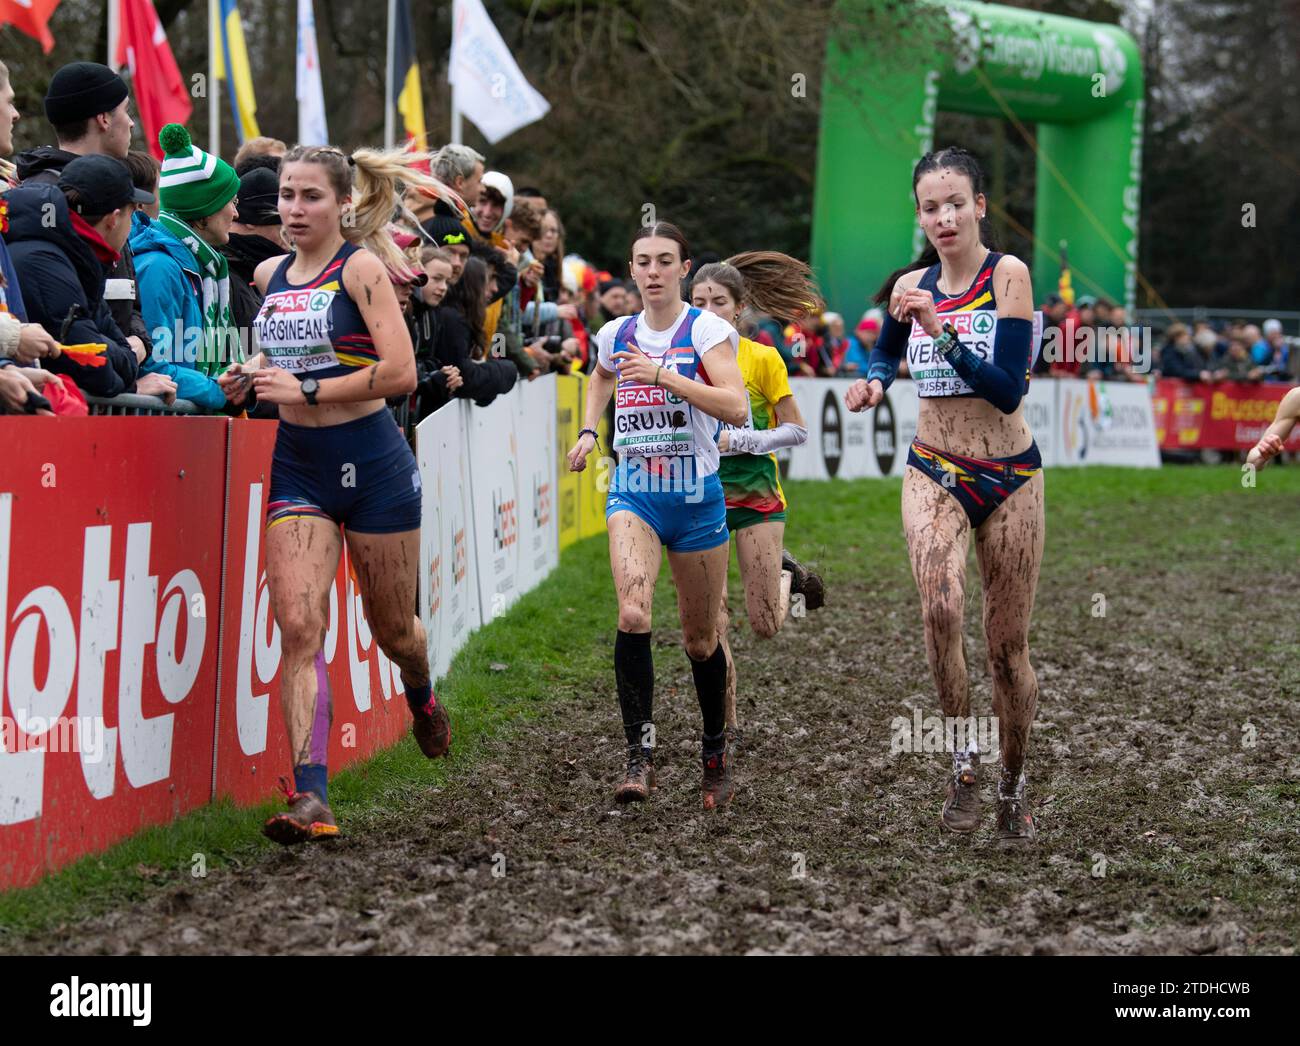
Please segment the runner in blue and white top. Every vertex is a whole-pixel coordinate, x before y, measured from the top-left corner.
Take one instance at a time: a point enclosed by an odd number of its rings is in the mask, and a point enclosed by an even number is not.
[[[721,424],[743,425],[749,414],[737,358],[738,335],[729,322],[680,300],[681,281],[690,268],[689,248],[681,231],[667,221],[640,228],[632,244],[630,267],[645,306],[644,313],[607,323],[597,335],[598,359],[588,387],[583,430],[568,457],[571,471],[582,471],[596,443],[595,427],[613,394],[615,398],[613,448],[620,455],[611,480],[606,509],[612,567],[619,604],[619,629],[615,646],[615,672],[628,749],[627,774],[615,795],[618,801],[645,800],[654,784],[653,669],[650,644],[651,606],[663,548],[667,548],[678,596],[684,644],[690,658],[703,719],[703,805],[706,810],[727,804],[733,794],[725,730],[726,657],[717,638],[717,615],[726,581],[729,542],[716,436]]]

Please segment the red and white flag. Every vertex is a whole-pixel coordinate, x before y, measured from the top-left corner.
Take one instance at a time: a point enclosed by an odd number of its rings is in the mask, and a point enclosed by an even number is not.
[[[129,69],[137,106],[144,129],[144,136],[153,155],[161,161],[164,155],[156,137],[166,123],[186,123],[192,113],[192,103],[151,0],[120,0],[120,33],[114,62],[118,68],[125,66]]]
[[[36,39],[41,43],[44,52],[48,54],[54,46],[54,39],[49,30],[47,24],[60,0],[0,0],[0,26],[11,25],[19,31]]]

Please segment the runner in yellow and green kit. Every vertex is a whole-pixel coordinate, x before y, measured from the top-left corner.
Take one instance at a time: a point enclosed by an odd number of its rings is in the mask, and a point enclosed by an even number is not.
[[[783,548],[787,501],[780,483],[779,466],[773,450],[805,443],[808,431],[791,390],[785,363],[775,348],[741,337],[736,358],[746,387],[749,418],[743,427],[723,426],[717,435],[721,459],[719,473],[726,501],[728,526],[735,539],[751,628],[762,638],[772,638],[781,627],[790,609],[792,592],[801,597],[803,608],[816,609],[825,603],[822,578],[810,572]],[[713,313],[735,325],[746,305],[786,321],[821,308],[821,300],[805,264],[778,252],[748,252],[719,263],[705,265],[696,273],[692,286],[692,304]],[[727,662],[726,723],[733,737],[738,734],[736,703],[737,673],[727,637],[729,611],[725,591],[717,626]]]

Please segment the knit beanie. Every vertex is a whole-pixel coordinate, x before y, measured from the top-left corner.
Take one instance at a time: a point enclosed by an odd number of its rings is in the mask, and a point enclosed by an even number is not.
[[[173,123],[163,127],[159,134],[159,143],[165,154],[160,174],[159,191],[162,207],[181,219],[192,220],[208,217],[218,212],[240,192],[240,182],[233,168],[223,160],[194,146],[185,126]]]
[[[423,223],[424,229],[437,246],[458,245],[470,246],[469,237],[462,223],[457,219],[442,215],[436,215]]]
[[[114,110],[128,95],[128,89],[124,80],[107,66],[91,62],[75,62],[62,66],[52,77],[44,102],[44,107],[48,120],[55,126],[69,124]]]

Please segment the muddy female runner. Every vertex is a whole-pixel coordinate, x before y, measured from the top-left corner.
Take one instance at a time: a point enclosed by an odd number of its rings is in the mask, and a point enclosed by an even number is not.
[[[427,155],[362,149],[349,156],[332,147],[296,147],[285,156],[281,168],[278,209],[293,253],[260,263],[254,279],[265,299],[254,324],[261,354],[232,370],[229,380],[249,379],[258,399],[278,405],[279,424],[272,465],[267,520],[267,573],[273,614],[282,637],[282,703],[293,763],[294,787],[282,780],[290,808],[267,821],[263,833],[282,845],[333,837],[339,832],[328,803],[326,756],[332,711],[323,649],[331,590],[345,539],[361,591],[365,615],[381,650],[399,667],[418,745],[430,759],[444,754],[450,747],[450,721],[432,693],[424,631],[415,615],[421,502],[420,480],[415,458],[386,407],[385,398],[409,394],[417,381],[412,345],[391,280],[412,274],[386,227],[400,201],[399,183],[457,200],[453,192],[415,168]]]
[[[1033,841],[1035,828],[1025,790],[1025,760],[1039,689],[1029,658],[1028,631],[1044,544],[1044,508],[1041,457],[1020,405],[1027,387],[1034,338],[1031,282],[1024,262],[989,248],[982,170],[972,155],[956,147],[924,155],[913,172],[916,214],[929,244],[919,259],[887,279],[876,300],[889,308],[865,378],[855,382],[846,393],[846,407],[859,412],[876,406],[893,380],[904,352],[921,400],[917,435],[910,448],[903,485],[902,516],[914,577],[920,593],[927,655],[945,716],[969,719],[970,702],[962,636],[967,554],[972,531],[984,590],[983,619],[1002,763],[997,789],[997,837],[1007,843]],[[956,749],[941,816],[943,825],[956,832],[973,832],[980,824],[979,753],[972,731]]]
[[[802,597],[805,609],[817,609],[824,604],[824,583],[784,549],[787,500],[781,485],[775,450],[806,443],[808,430],[791,390],[786,365],[776,348],[741,337],[737,356],[748,399],[748,419],[743,427],[724,426],[717,439],[721,457],[719,473],[726,501],[728,530],[734,536],[750,626],[759,637],[772,638],[781,628],[790,609],[792,592]],[[824,307],[806,264],[776,251],[745,252],[720,263],[706,264],[693,275],[691,304],[711,312],[735,326],[746,306],[789,323]],[[726,720],[734,741],[739,735],[736,706],[737,674],[727,635],[731,615],[724,590],[717,630],[728,662]]]
[[[690,269],[690,251],[683,233],[671,223],[661,222],[639,229],[631,245],[630,269],[644,304],[643,312],[604,324],[597,336],[599,357],[588,387],[583,428],[568,457],[570,470],[582,471],[596,442],[595,425],[615,394],[613,446],[622,456],[610,483],[606,511],[610,556],[619,609],[614,656],[616,681],[627,746],[627,770],[614,798],[621,802],[645,800],[654,786],[653,669],[650,632],[653,595],[665,546],[677,593],[684,645],[690,661],[703,721],[701,797],[706,811],[728,804],[734,792],[725,726],[726,658],[717,635],[717,619],[726,581],[729,537],[715,436],[719,422],[742,425],[747,416],[744,386],[736,361],[737,333],[730,324],[681,300],[682,281]]]

